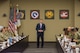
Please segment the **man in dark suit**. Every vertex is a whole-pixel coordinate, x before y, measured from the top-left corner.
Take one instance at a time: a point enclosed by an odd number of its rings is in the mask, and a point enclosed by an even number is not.
[[[44,24],[42,19],[40,19],[40,23],[38,23],[36,27],[37,35],[37,48],[39,48],[40,42],[40,37],[41,39],[41,48],[43,48],[44,44],[44,31],[46,30],[45,25],[46,24]]]

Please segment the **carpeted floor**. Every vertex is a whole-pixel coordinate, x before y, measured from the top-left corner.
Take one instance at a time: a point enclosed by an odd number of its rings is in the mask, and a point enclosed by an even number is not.
[[[43,48],[36,48],[36,43],[29,43],[29,47],[24,50],[23,53],[58,53],[56,46],[56,43],[45,43]]]

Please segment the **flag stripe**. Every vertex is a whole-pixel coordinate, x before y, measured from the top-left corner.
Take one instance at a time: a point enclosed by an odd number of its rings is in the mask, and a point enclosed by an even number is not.
[[[13,24],[11,20],[9,20],[9,25],[10,31],[11,29],[13,33],[15,31],[15,27],[14,22]]]

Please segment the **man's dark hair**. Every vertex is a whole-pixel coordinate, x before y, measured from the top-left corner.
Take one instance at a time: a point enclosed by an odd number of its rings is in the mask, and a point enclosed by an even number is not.
[[[67,31],[67,28],[64,28],[63,31]]]
[[[75,30],[75,28],[72,28],[71,31],[74,32]]]
[[[76,27],[77,28],[75,28],[77,32],[78,30],[80,29]]]

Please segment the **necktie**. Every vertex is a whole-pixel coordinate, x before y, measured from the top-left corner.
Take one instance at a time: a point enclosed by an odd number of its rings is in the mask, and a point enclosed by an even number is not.
[[[40,23],[40,28],[42,28],[42,23]]]

